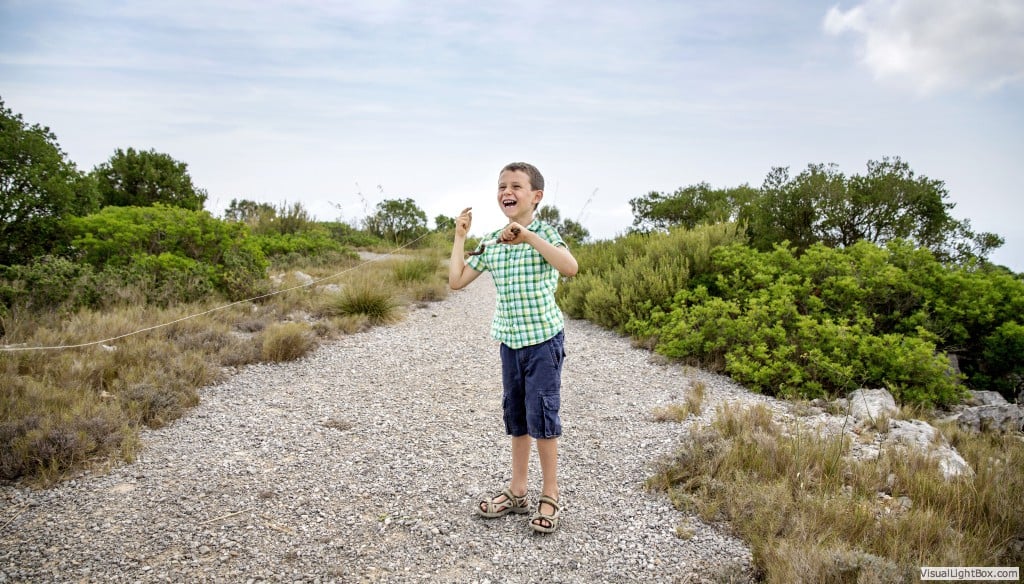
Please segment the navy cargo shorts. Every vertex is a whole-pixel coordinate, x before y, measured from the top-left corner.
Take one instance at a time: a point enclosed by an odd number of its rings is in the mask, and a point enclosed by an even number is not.
[[[503,383],[503,412],[507,434],[514,437],[528,434],[535,439],[555,438],[561,436],[562,430],[559,416],[560,402],[561,371],[565,356],[564,345],[564,330],[544,342],[514,350],[503,343],[500,347]]]

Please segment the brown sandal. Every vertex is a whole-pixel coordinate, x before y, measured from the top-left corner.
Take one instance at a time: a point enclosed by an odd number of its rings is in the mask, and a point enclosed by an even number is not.
[[[526,495],[520,496],[514,495],[509,488],[505,488],[502,492],[492,498],[481,500],[477,506],[477,513],[481,516],[487,518],[495,518],[503,516],[510,512],[519,514],[523,514],[529,512],[529,503]],[[506,498],[498,503],[493,500],[503,496]]]
[[[531,519],[530,525],[533,530],[542,533],[550,533],[555,531],[558,527],[561,509],[560,504],[554,499],[543,494],[538,500],[538,509]],[[549,514],[542,513],[540,510],[542,504],[547,504],[554,509],[553,513]],[[547,521],[547,526],[540,522]]]

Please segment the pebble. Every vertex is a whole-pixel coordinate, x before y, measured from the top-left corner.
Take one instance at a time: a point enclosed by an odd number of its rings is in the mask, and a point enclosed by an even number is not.
[[[510,480],[508,440],[501,419],[501,381],[498,345],[487,335],[495,300],[493,285],[486,275],[465,290],[451,293],[446,300],[410,310],[402,322],[329,342],[296,362],[247,366],[221,384],[201,390],[201,403],[183,418],[163,428],[142,432],[143,447],[134,462],[83,474],[47,490],[8,484],[0,487],[0,582],[204,581],[209,582],[712,582],[719,574],[751,573],[751,550],[722,527],[675,509],[663,493],[645,491],[644,482],[697,424],[708,423],[718,403],[769,402],[723,377],[691,368],[656,363],[645,350],[632,347],[628,339],[584,321],[567,320],[559,468],[563,519],[555,534],[533,534],[527,514],[482,520],[472,510],[478,498],[500,491]],[[651,414],[656,407],[680,401],[691,384],[705,384],[705,412],[682,423],[657,423]],[[540,493],[540,470],[535,453],[530,460],[530,495],[534,502]],[[684,540],[674,534],[681,523],[694,535]]]

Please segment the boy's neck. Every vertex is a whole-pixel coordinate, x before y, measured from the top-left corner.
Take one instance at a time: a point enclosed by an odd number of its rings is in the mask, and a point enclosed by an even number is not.
[[[514,217],[509,218],[509,223],[516,222],[525,227],[527,227],[533,222],[534,218],[534,214],[532,210],[525,214],[525,215]]]

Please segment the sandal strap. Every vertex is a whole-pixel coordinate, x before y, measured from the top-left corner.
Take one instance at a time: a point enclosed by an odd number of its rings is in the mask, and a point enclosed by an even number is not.
[[[528,503],[526,493],[522,496],[517,496],[512,493],[510,487],[506,487],[501,494],[505,496],[507,500],[506,502],[511,504],[512,507],[525,507]]]
[[[496,513],[508,508],[519,508],[526,507],[528,503],[526,495],[521,496],[517,496],[512,493],[510,488],[507,487],[498,494],[483,501],[486,504],[488,513]],[[506,497],[504,501],[496,502],[493,500],[502,496]]]
[[[538,499],[538,514],[539,512],[540,504],[547,504],[551,506],[555,511],[550,515],[554,516],[557,515],[561,508],[561,506],[558,501],[549,496],[545,495],[541,495]]]

